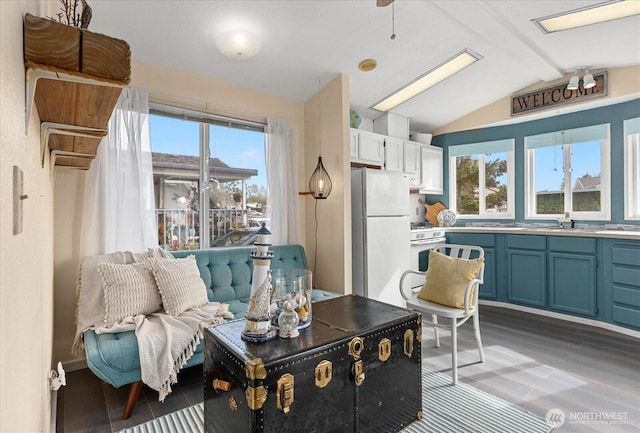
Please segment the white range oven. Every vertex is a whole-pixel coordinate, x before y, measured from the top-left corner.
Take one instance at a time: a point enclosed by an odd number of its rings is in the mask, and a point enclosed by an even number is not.
[[[418,223],[411,223],[410,230],[410,245],[411,269],[415,270],[426,271],[429,251],[445,244],[446,243],[445,230],[440,227],[433,227],[427,222],[422,222]],[[414,288],[424,285],[424,277],[412,274],[411,276],[411,287]]]

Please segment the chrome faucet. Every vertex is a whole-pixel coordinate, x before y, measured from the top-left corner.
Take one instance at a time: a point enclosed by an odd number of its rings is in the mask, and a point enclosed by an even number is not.
[[[569,212],[565,212],[564,218],[558,220],[559,226],[559,227],[564,228],[575,228],[575,222],[572,218],[571,220],[570,214]]]

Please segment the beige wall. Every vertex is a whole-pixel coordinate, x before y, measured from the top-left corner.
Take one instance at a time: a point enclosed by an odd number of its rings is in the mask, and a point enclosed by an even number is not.
[[[148,89],[151,99],[222,114],[263,121],[266,116],[285,118],[297,132],[299,151],[299,183],[301,192],[308,190],[308,181],[317,160],[317,138],[310,145],[311,151],[305,151],[308,104],[287,99],[135,60],[132,64],[132,86]],[[319,245],[318,271],[322,272],[315,281],[317,287],[342,293],[350,288],[351,275],[350,216],[350,206],[350,189],[345,193],[344,179],[348,179],[349,149],[341,144],[348,141],[348,77],[342,75],[323,89],[323,155],[333,180],[333,191],[331,197],[319,205],[319,213],[323,219],[319,232],[323,238]],[[57,169],[55,185],[55,324],[54,357],[64,361],[74,360],[70,350],[75,332],[74,315],[76,306],[75,283],[77,266],[80,262],[78,229],[81,223],[85,177],[84,173],[68,169]],[[311,267],[314,257],[313,230],[309,228],[313,215],[312,198],[300,195],[300,220],[302,225],[301,235]],[[326,231],[331,228],[330,237]]]
[[[53,349],[54,359],[64,361],[72,360],[71,349],[75,332],[76,285],[79,260],[80,230],[82,219],[82,205],[86,172],[81,170],[58,168],[56,172],[54,191],[54,225],[54,342]]]
[[[321,89],[305,105],[307,156],[305,162],[306,179],[300,188],[308,192],[308,181],[317,164],[319,151],[321,153],[324,166],[332,181],[332,191],[328,199],[316,200],[309,195],[305,195],[307,252],[310,266],[314,272],[314,286],[320,289],[346,294],[351,293],[351,219],[350,158],[349,146],[342,143],[349,143],[349,77],[342,74]],[[315,246],[317,240],[318,256],[315,262]],[[315,217],[317,203],[317,237]],[[318,129],[319,122],[321,127],[319,134]],[[318,108],[322,109],[319,116]]]
[[[41,167],[39,154],[40,144],[38,115],[33,112],[25,135],[25,76],[22,46],[22,21],[24,12],[40,15],[47,15],[44,2],[28,1],[0,1],[0,203],[0,316],[0,432],[36,432],[49,430],[51,397],[48,384],[48,374],[52,365],[53,317],[53,188],[49,176],[48,166]],[[13,235],[13,214],[12,173],[14,164],[24,173],[24,193],[29,197],[23,201],[24,213],[22,234]]]
[[[568,104],[545,110],[540,110],[529,116],[511,116],[511,96],[503,98],[431,132],[436,135],[452,132],[472,129],[497,124],[506,121],[522,122],[536,118],[555,116],[569,112],[586,109],[598,106],[611,104],[636,97],[640,94],[640,65],[626,67],[592,70],[593,74],[607,70],[608,89],[607,96],[582,103]],[[550,82],[541,82],[523,89],[518,94],[552,86],[558,83],[567,82],[574,73],[570,73],[561,79]]]

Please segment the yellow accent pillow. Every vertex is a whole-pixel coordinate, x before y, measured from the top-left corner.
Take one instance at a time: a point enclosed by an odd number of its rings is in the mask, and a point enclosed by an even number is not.
[[[464,296],[467,285],[472,279],[476,278],[480,269],[484,262],[484,258],[469,259],[456,258],[431,250],[429,253],[429,260],[425,283],[418,295],[419,298],[447,306],[458,308],[464,308]],[[474,295],[477,285],[471,288],[471,302],[473,303]],[[470,309],[474,306],[470,304]]]

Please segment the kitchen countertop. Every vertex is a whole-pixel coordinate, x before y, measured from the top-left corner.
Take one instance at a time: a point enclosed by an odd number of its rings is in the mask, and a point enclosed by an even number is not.
[[[448,232],[473,233],[491,233],[518,234],[541,235],[564,236],[586,237],[609,238],[640,240],[640,230],[612,230],[599,227],[597,228],[582,227],[571,229],[572,228],[548,227],[536,227],[530,226],[516,227],[494,226],[473,226],[459,227],[456,226],[443,228]]]

